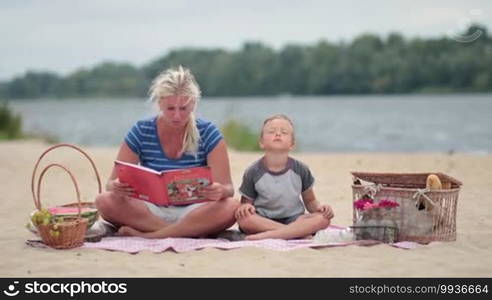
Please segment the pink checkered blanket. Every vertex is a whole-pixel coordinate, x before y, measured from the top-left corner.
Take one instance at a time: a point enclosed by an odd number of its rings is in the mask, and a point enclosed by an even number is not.
[[[179,253],[194,250],[198,250],[206,248],[216,248],[226,250],[247,247],[254,247],[280,251],[286,251],[303,248],[321,248],[353,245],[368,246],[379,244],[381,242],[373,241],[357,241],[346,243],[318,243],[311,240],[291,240],[269,239],[254,241],[229,241],[218,239],[203,239],[181,238],[147,239],[136,237],[107,237],[96,243],[84,243],[83,248],[92,248],[126,252],[131,253],[137,253],[141,251],[162,252],[168,250],[172,250]],[[399,242],[388,245],[403,249],[413,249],[419,245],[411,242]]]
[[[212,239],[178,238],[148,239],[137,237],[130,237],[112,236],[103,238],[98,242],[86,242],[81,248],[94,249],[100,249],[125,252],[134,254],[143,251],[150,251],[156,253],[163,252],[169,250],[177,252],[183,252],[208,248],[214,248],[226,250],[248,247],[253,247],[279,251],[286,251],[304,248],[321,248],[347,246],[351,245],[366,246],[381,244],[381,242],[370,240],[360,240],[348,242],[319,242],[309,239],[288,240],[274,239],[268,239],[253,241],[230,241],[223,239]],[[387,245],[402,249],[414,249],[420,245],[413,242],[398,242]],[[28,240],[27,244],[34,247],[47,247],[39,240]],[[327,230],[338,230],[344,227],[331,226]]]

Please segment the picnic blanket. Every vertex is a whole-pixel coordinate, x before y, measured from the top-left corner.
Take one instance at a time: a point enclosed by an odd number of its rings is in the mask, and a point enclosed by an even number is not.
[[[112,236],[110,237],[105,237],[98,242],[85,242],[82,248],[91,249],[100,249],[125,252],[134,254],[143,251],[150,251],[156,253],[167,251],[183,252],[208,248],[214,248],[226,250],[248,247],[262,248],[279,251],[287,251],[304,248],[317,248],[336,247],[353,245],[364,246],[370,246],[382,243],[378,241],[368,240],[361,240],[345,242],[317,242],[311,239],[284,240],[280,239],[268,239],[253,241],[230,241],[223,239],[182,238],[149,239],[137,237],[133,237]],[[420,245],[413,242],[398,242],[387,245],[402,249],[414,249]],[[27,242],[28,245],[36,247],[44,247],[41,241],[34,241],[32,240]],[[324,230],[339,230],[340,227],[331,227]]]
[[[230,241],[218,239],[203,239],[181,238],[147,239],[136,237],[107,237],[96,243],[84,243],[83,248],[103,249],[107,250],[128,252],[129,253],[137,253],[141,251],[162,252],[168,250],[172,250],[179,253],[194,250],[198,250],[206,248],[216,248],[226,250],[247,247],[253,247],[262,248],[279,251],[286,251],[303,248],[319,248],[354,245],[365,246],[380,244],[378,241],[357,241],[345,243],[318,243],[311,240],[293,240],[267,239],[255,241]],[[412,242],[400,242],[388,245],[403,249],[413,249],[419,245]]]

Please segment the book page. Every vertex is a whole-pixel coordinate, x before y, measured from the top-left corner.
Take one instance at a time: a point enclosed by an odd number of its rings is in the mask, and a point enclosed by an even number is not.
[[[212,180],[211,171],[209,167],[199,167],[195,168],[183,169],[164,173],[165,182],[169,199],[169,203],[172,205],[180,205],[208,201],[203,196],[199,194],[200,189],[211,184]]]

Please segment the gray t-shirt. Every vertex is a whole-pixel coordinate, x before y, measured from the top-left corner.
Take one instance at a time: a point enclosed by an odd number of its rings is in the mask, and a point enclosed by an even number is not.
[[[289,157],[286,168],[279,172],[273,172],[268,170],[263,163],[263,158],[255,162],[245,171],[239,193],[252,201],[257,213],[262,216],[273,219],[285,218],[299,214],[304,213],[305,209],[304,204],[301,198],[301,193],[310,188],[314,184],[314,179],[309,169],[304,163]]]

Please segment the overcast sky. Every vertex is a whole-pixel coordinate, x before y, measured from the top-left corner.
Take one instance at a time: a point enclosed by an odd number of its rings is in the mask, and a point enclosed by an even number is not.
[[[369,1],[287,0],[280,1],[260,0],[236,1],[230,0],[162,1],[128,0],[55,0],[51,1],[17,0],[1,0],[0,5],[0,80],[7,80],[22,74],[28,70],[51,71],[64,75],[81,67],[91,67],[103,61],[129,62],[138,66],[167,53],[171,49],[190,46],[212,48],[237,49],[246,41],[260,41],[277,49],[288,43],[312,44],[321,39],[336,42],[343,40],[349,41],[361,33],[370,32],[385,36],[390,32],[397,31],[408,37],[436,37],[458,32],[472,21],[483,23],[492,31],[492,0],[471,0],[467,1],[443,0],[436,1],[422,0],[373,0]]]

